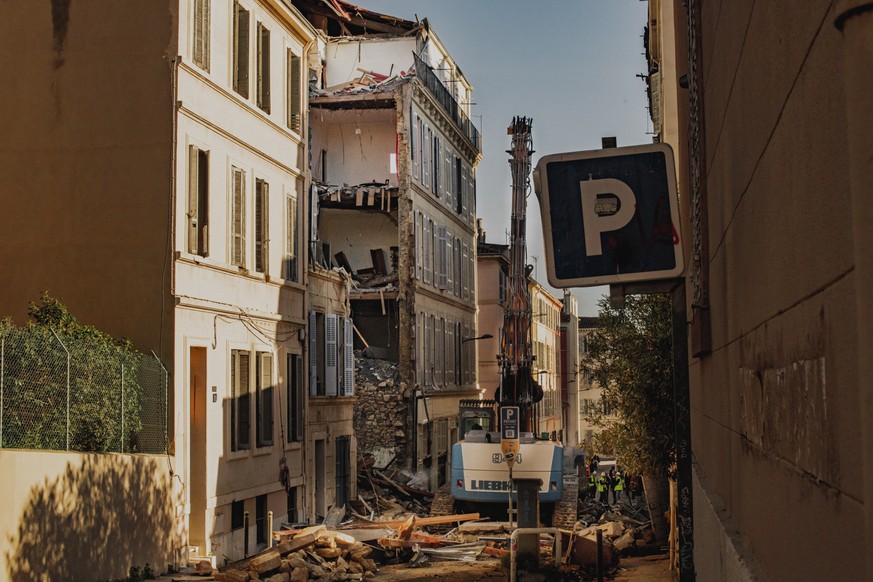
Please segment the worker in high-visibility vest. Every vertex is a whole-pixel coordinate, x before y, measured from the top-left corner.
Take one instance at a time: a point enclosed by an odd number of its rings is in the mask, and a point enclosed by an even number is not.
[[[596,501],[596,495],[597,477],[596,473],[591,473],[588,478],[588,496],[592,501]]]
[[[601,472],[600,476],[597,481],[597,491],[599,495],[599,499],[600,503],[605,505],[608,504],[608,485],[609,481],[607,477],[605,472]]]
[[[615,474],[613,488],[614,503],[617,503],[621,497],[622,492],[624,487],[624,478],[621,472],[619,471]]]

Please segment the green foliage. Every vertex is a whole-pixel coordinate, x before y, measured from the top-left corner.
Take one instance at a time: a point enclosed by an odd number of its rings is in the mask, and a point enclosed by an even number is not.
[[[31,303],[28,310],[32,319],[23,327],[17,327],[8,319],[0,320],[0,335],[3,339],[4,419],[3,447],[58,450],[66,449],[68,415],[70,450],[94,452],[119,451],[132,452],[136,451],[136,436],[142,427],[142,389],[137,381],[142,355],[134,351],[129,341],[116,339],[92,327],[80,324],[61,302],[44,293],[39,304]]]
[[[603,389],[602,397],[606,406],[618,419],[611,419],[597,413],[588,420],[604,429],[596,438],[598,450],[615,454],[620,465],[631,472],[652,475],[667,475],[675,457],[673,422],[672,334],[670,297],[665,295],[634,295],[626,297],[625,309],[612,309],[606,296],[599,301],[599,326],[588,341],[588,351],[582,365]]]

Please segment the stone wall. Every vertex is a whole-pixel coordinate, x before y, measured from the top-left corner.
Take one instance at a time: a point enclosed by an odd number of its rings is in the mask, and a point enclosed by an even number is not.
[[[367,456],[371,455],[376,458],[376,466],[382,466],[395,456],[402,457],[407,437],[405,426],[407,413],[407,407],[399,377],[397,364],[386,360],[374,359],[356,356],[355,361],[355,389],[357,398],[354,413],[354,427],[359,455]]]

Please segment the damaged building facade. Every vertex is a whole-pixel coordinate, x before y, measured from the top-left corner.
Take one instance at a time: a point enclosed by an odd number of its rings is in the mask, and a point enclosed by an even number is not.
[[[310,78],[311,177],[312,182],[310,254],[314,264],[326,270],[339,269],[351,275],[349,292],[355,347],[365,356],[397,363],[396,381],[382,387],[403,400],[390,432],[381,444],[368,439],[370,449],[359,452],[389,457],[414,472],[422,473],[425,484],[434,489],[445,481],[451,446],[457,439],[458,400],[479,397],[475,355],[476,334],[475,211],[475,169],[480,156],[479,133],[468,118],[471,87],[426,21],[411,22],[374,13],[340,2],[325,3],[308,0],[294,3],[321,32],[318,48],[321,67]]]

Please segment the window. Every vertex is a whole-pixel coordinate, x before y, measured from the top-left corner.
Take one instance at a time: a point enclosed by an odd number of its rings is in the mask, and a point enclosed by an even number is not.
[[[446,231],[445,250],[445,271],[446,279],[445,284],[442,288],[448,289],[448,293],[453,293],[454,282],[453,281],[453,260],[454,256],[453,245],[454,238],[451,232]]]
[[[208,152],[201,150],[192,144],[189,148],[189,161],[188,206],[186,215],[188,220],[188,252],[197,255],[208,256],[208,197],[209,193],[208,182]]]
[[[351,463],[351,437],[346,435],[336,437],[335,442],[336,451],[335,468],[336,490],[335,507],[340,507],[346,505],[350,499]]]
[[[287,108],[287,127],[293,131],[301,132],[302,112],[303,107],[302,102],[301,57],[294,54],[289,48],[287,54],[287,91],[288,95]]]
[[[429,219],[425,217],[424,224],[424,230],[423,234],[424,242],[424,282],[428,284],[432,284],[432,236],[433,222]]]
[[[256,96],[257,106],[265,112],[270,114],[270,30],[266,28],[260,21],[257,25],[256,86],[257,92]]]
[[[231,530],[236,530],[244,528],[244,501],[240,500],[238,501],[233,501],[231,507]]]
[[[249,22],[250,16],[249,11],[243,8],[239,3],[235,1],[233,11],[233,33],[232,46],[233,50],[232,61],[233,70],[232,75],[233,90],[244,98],[249,98]]]
[[[256,180],[255,189],[255,271],[261,273],[267,273],[269,258],[269,184],[260,179]]]
[[[331,313],[325,314],[313,311],[309,316],[310,330],[310,396],[335,396],[339,395],[350,396],[354,395],[354,373],[353,330],[352,321]]]
[[[268,522],[267,521],[267,494],[256,496],[256,510],[255,514],[256,528],[256,543],[259,544],[266,543],[269,534],[267,531]]]
[[[287,234],[286,241],[285,271],[284,276],[287,280],[297,282],[298,278],[298,235],[299,229],[297,203],[298,205],[297,196],[288,196],[286,199]]]
[[[230,445],[231,451],[248,450],[250,446],[250,352],[241,350],[232,350],[230,366],[231,381],[230,432]]]
[[[231,264],[245,268],[245,172],[238,168],[232,167],[232,185],[231,232]]]
[[[294,524],[299,523],[297,505],[297,487],[290,487],[287,493],[287,522]]]
[[[454,250],[455,254],[454,261],[454,295],[461,298],[462,290],[462,267],[463,263],[462,258],[462,247],[460,239],[461,238],[455,237]]]
[[[210,8],[211,0],[194,0],[193,29],[193,44],[192,51],[193,61],[195,65],[208,72],[210,65]]]
[[[453,204],[453,169],[454,155],[452,150],[448,144],[444,144],[444,145],[443,172],[442,184],[446,195],[446,203],[449,208],[451,208]]]
[[[422,182],[426,189],[430,189],[432,185],[431,178],[431,166],[432,146],[433,138],[431,129],[424,124],[422,135],[423,139],[422,148]]]
[[[273,442],[273,355],[268,352],[256,352],[256,447],[272,446]]]
[[[302,356],[298,354],[288,354],[286,362],[287,425],[288,429],[287,442],[301,442],[304,437],[304,400],[303,367]]]
[[[469,262],[470,257],[468,244],[465,241],[462,245],[463,266],[462,270],[463,288],[463,293],[462,297],[465,301],[470,299],[470,293]]]

